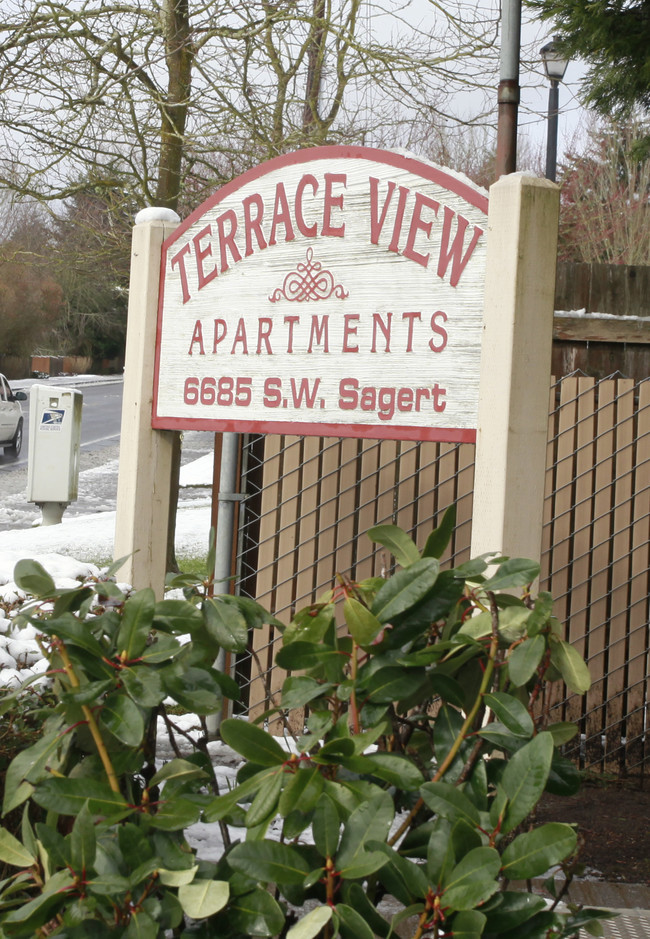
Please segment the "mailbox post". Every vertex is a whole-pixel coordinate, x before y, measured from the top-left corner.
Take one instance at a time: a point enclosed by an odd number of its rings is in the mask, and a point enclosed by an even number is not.
[[[46,526],[60,523],[64,509],[78,497],[78,484],[82,405],[83,395],[76,389],[36,384],[31,387],[27,495],[27,501],[36,503],[42,511],[42,525]]]

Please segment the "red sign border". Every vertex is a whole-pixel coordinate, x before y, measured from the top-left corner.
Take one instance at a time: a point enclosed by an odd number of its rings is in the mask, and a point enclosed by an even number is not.
[[[283,167],[299,165],[321,159],[355,159],[390,165],[428,179],[460,197],[487,215],[488,209],[488,198],[460,179],[442,169],[405,154],[370,147],[334,145],[310,148],[281,155],[259,164],[225,184],[193,211],[163,243],[159,278],[159,295],[154,368],[154,380],[151,427],[162,430],[204,430],[223,432],[345,437],[435,442],[458,442],[475,443],[476,429],[434,427],[327,423],[323,422],[287,422],[268,420],[250,420],[190,418],[160,418],[157,413],[164,293],[164,277],[169,251],[178,239],[198,220],[215,206],[247,184]]]
[[[208,427],[204,418],[164,418],[164,427],[152,420],[152,428],[164,430],[206,430],[218,432],[277,434],[299,436],[346,437],[385,440],[383,439],[431,442],[474,443],[476,439],[476,428],[446,428],[436,427],[379,425],[315,422],[285,422],[269,420],[238,420],[210,419]]]

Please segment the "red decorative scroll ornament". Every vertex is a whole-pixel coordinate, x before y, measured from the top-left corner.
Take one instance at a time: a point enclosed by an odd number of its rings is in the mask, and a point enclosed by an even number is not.
[[[333,295],[340,299],[344,299],[349,295],[342,285],[334,283],[334,277],[330,271],[322,269],[322,263],[313,260],[313,249],[309,247],[306,253],[306,262],[302,262],[297,265],[297,270],[291,272],[285,277],[282,288],[277,288],[269,298],[270,302],[275,303],[282,299],[294,302],[315,301],[328,299]]]

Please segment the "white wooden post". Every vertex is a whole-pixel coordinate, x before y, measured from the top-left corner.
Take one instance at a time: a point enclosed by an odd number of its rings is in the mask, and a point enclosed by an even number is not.
[[[176,229],[179,219],[175,212],[165,209],[146,209],[137,214],[133,231],[119,465],[114,558],[127,557],[117,576],[137,588],[152,587],[159,598],[163,597],[169,515],[173,431],[154,431],[151,426],[154,367],[162,242]]]
[[[521,174],[503,176],[490,190],[483,336],[481,362],[471,550],[473,557],[491,551],[510,556],[540,560],[546,455],[559,202],[559,188],[549,181]]]

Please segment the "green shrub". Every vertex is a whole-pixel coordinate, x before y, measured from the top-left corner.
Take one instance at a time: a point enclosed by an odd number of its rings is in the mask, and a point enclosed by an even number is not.
[[[37,625],[49,645],[57,699],[39,740],[16,757],[8,769],[4,813],[24,805],[21,838],[0,834],[0,858],[15,872],[0,885],[0,932],[7,937],[45,936],[212,937],[288,936],[292,939],[389,937],[407,919],[414,939],[422,937],[570,937],[585,923],[592,929],[604,911],[561,910],[511,881],[528,881],[559,865],[569,873],[576,850],[576,832],[566,824],[532,825],[530,816],[544,791],[574,793],[578,774],[558,748],[576,732],[572,724],[547,724],[543,701],[548,681],[561,680],[580,694],[590,681],[584,661],[563,639],[548,594],[532,598],[527,589],[539,571],[529,560],[482,558],[445,572],[438,564],[452,520],[449,516],[420,553],[407,535],[390,525],[369,533],[393,554],[400,568],[393,576],[353,584],[344,579],[334,592],[300,612],[286,628],[276,662],[289,672],[276,706],[253,722],[233,718],[222,722],[221,737],[244,759],[234,789],[220,792],[204,748],[155,768],[153,750],[157,718],[168,697],[202,716],[213,713],[238,692],[231,679],[211,667],[219,650],[244,651],[250,630],[272,620],[254,601],[235,597],[208,598],[183,577],[186,599],[156,602],[148,589],[126,596],[112,583],[91,583],[74,590],[56,591],[50,578],[34,561],[18,564],[15,581],[39,600],[21,614]],[[216,863],[200,859],[188,845],[184,830],[200,819],[220,827],[224,851]],[[266,728],[281,725],[288,735],[290,711],[306,708],[303,732],[286,745]],[[337,628],[335,613],[340,599],[347,630]],[[381,900],[391,897],[392,911],[382,915]],[[234,843],[228,825],[245,832]],[[44,814],[33,824],[30,806]]]

